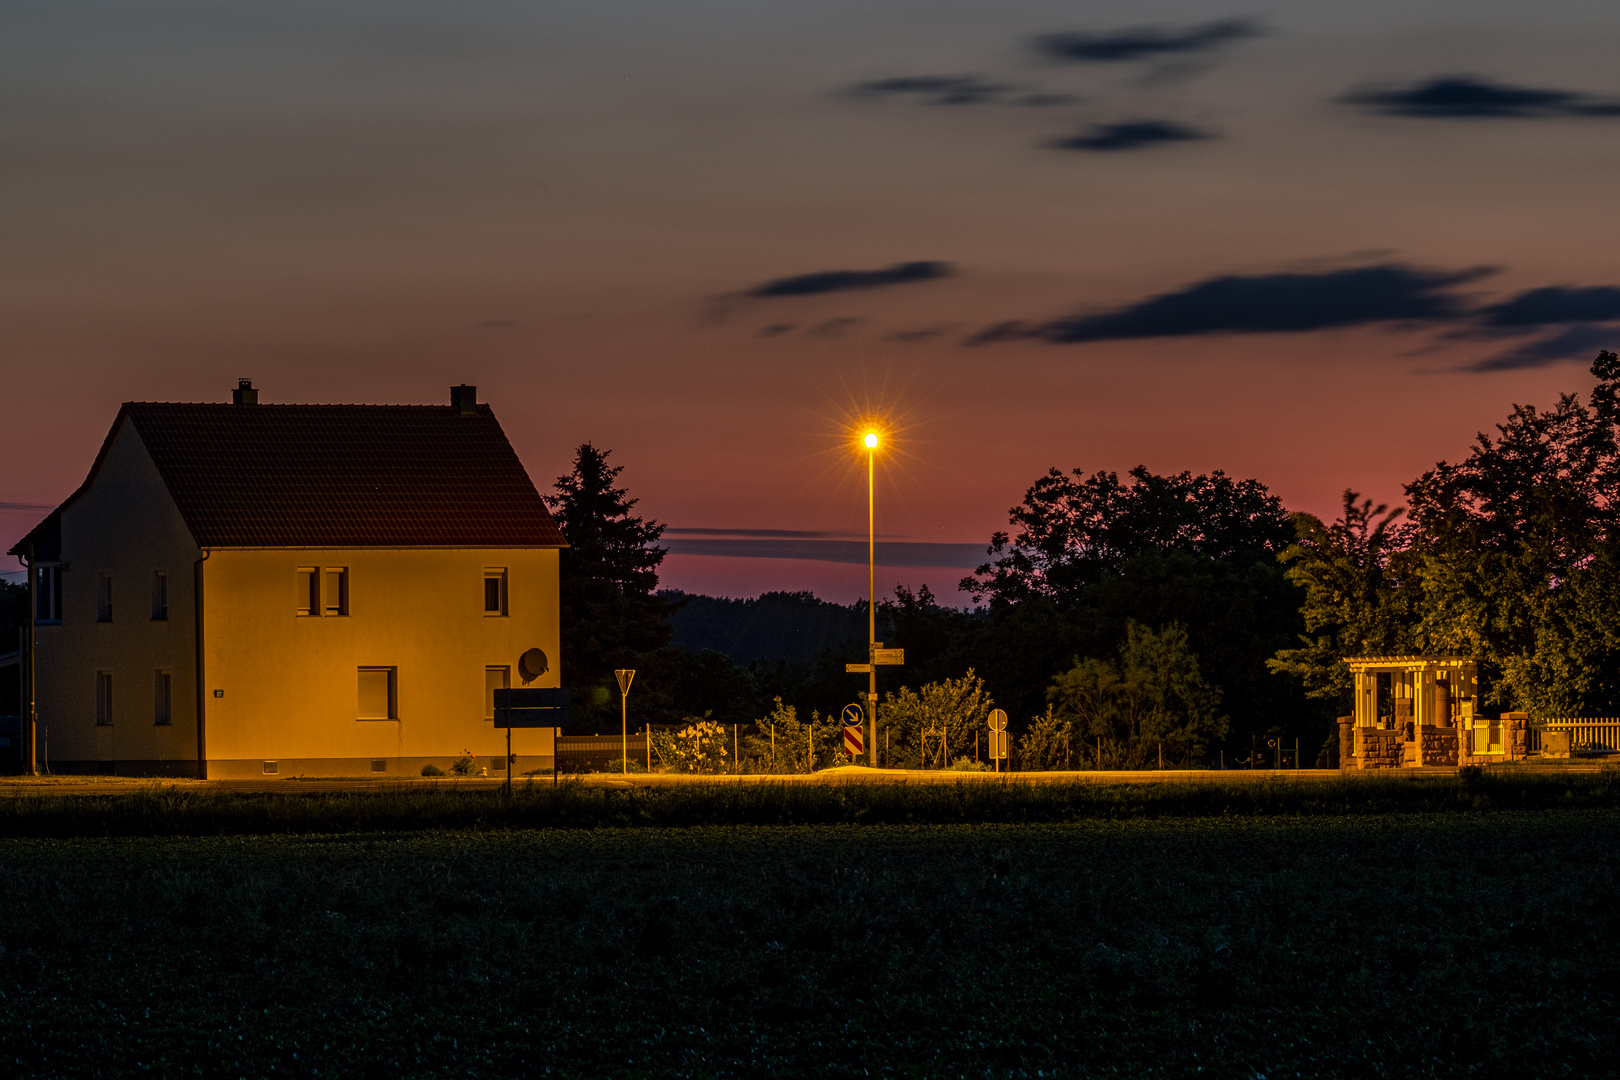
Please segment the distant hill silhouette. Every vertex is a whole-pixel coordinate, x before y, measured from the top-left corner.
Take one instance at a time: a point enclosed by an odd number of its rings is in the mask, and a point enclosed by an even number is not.
[[[710,649],[724,654],[742,666],[760,659],[810,662],[824,650],[867,638],[865,606],[837,604],[819,599],[811,592],[769,592],[753,599],[727,599],[667,590],[659,594],[682,605],[671,615],[675,644],[689,650]]]

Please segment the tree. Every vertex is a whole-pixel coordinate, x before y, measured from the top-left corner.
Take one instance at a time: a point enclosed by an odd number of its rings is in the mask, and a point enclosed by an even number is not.
[[[905,768],[943,768],[973,745],[975,733],[987,730],[986,721],[993,704],[983,682],[970,668],[962,678],[923,685],[918,691],[903,687],[886,695],[878,713],[880,740],[888,733],[890,762]]]
[[[1210,740],[1226,735],[1228,719],[1218,712],[1222,691],[1206,682],[1199,671],[1198,658],[1189,648],[1185,629],[1174,623],[1157,632],[1132,621],[1120,646],[1118,663],[1095,657],[1077,658],[1074,666],[1053,680],[1049,693],[1058,721],[1070,720],[1078,730],[1102,739],[1114,763],[1123,767],[1139,767],[1156,758],[1157,747],[1162,743],[1189,759],[1202,753]]]
[[[655,594],[659,567],[667,551],[657,546],[665,526],[631,514],[638,500],[628,498],[627,488],[613,486],[624,466],[608,466],[608,454],[585,442],[577,449],[573,472],[556,480],[556,494],[545,499],[570,546],[560,553],[562,668],[567,685],[573,688],[574,727],[581,731],[617,725],[615,668],[634,668],[643,673],[636,683],[652,712],[660,712],[660,699],[669,696],[669,657],[659,654],[672,635],[669,620],[672,604]]]
[[[1100,471],[1087,478],[1079,468],[1067,475],[1054,467],[1027,490],[1023,503],[1008,512],[1017,534],[994,533],[987,553],[993,557],[959,585],[977,601],[1013,603],[1041,596],[1065,608],[1075,602],[1085,586],[1093,584],[1142,553],[1180,551],[1208,558],[1247,561],[1272,558],[1292,539],[1289,521],[1280,501],[1256,480],[1235,481],[1218,470],[1211,474],[1159,476],[1138,465],[1129,472],[1130,484],[1122,484],[1115,473]]]
[[[1355,491],[1345,490],[1342,516],[1329,525],[1304,512],[1293,516],[1297,541],[1280,554],[1288,578],[1304,590],[1304,634],[1299,635],[1300,646],[1281,649],[1266,664],[1274,672],[1297,676],[1310,697],[1348,701],[1352,679],[1343,659],[1348,656],[1402,654],[1422,651],[1415,637],[1415,614],[1422,606],[1417,597],[1422,588],[1408,554],[1411,529],[1397,524],[1404,511],[1362,500]]]

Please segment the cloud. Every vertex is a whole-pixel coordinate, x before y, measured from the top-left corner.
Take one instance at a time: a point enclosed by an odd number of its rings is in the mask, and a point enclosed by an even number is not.
[[[833,292],[868,289],[892,285],[935,280],[953,276],[955,269],[950,263],[937,261],[914,261],[874,270],[845,270],[823,271],[768,281],[748,291],[746,295],[758,298],[768,298],[816,295]]]
[[[1541,367],[1569,360],[1588,360],[1600,349],[1614,350],[1620,342],[1620,328],[1611,325],[1593,324],[1577,324],[1552,335],[1523,344],[1498,355],[1465,366],[1463,370],[1478,372],[1489,372]]]
[[[11,512],[24,512],[47,511],[53,509],[53,506],[41,504],[33,504],[18,502],[0,502],[0,511]]]
[[[849,89],[849,95],[860,97],[918,96],[938,105],[955,105],[978,104],[995,100],[1016,89],[1008,84],[994,82],[969,75],[930,75],[895,77],[859,83]]]
[[[1513,86],[1466,75],[1437,77],[1405,88],[1365,89],[1347,94],[1340,100],[1388,115],[1425,118],[1536,118],[1582,116],[1620,116],[1620,102],[1600,99],[1576,92]]]
[[[1581,288],[1554,286],[1530,290],[1503,302],[1480,309],[1484,324],[1493,327],[1535,327],[1555,324],[1620,320],[1620,287],[1600,286]]]
[[[1040,324],[1002,323],[988,328],[969,340],[976,345],[1024,337],[1062,343],[1226,333],[1295,333],[1389,322],[1441,321],[1464,317],[1469,313],[1460,300],[1445,290],[1484,275],[1490,270],[1435,271],[1398,264],[1381,264],[1326,272],[1217,277],[1108,312],[1077,315]]]
[[[1165,143],[1206,139],[1212,137],[1202,130],[1166,121],[1143,120],[1093,125],[1080,134],[1068,138],[1050,141],[1047,145],[1054,148],[1081,151],[1103,152],[1133,150]]]
[[[850,96],[870,98],[913,97],[934,105],[955,106],[989,104],[999,104],[1026,107],[1049,107],[1070,104],[1078,100],[1071,94],[1051,93],[1007,83],[997,82],[971,75],[923,75],[885,78],[856,84],[847,91]]]
[[[827,320],[805,331],[805,336],[825,339],[842,337],[849,331],[865,322],[864,318],[854,317],[840,317]]]
[[[1228,19],[1182,28],[1140,27],[1101,33],[1079,32],[1045,34],[1035,40],[1036,49],[1046,56],[1068,62],[1123,62],[1166,55],[1204,52],[1233,41],[1261,35],[1264,31],[1257,21],[1246,19]]]

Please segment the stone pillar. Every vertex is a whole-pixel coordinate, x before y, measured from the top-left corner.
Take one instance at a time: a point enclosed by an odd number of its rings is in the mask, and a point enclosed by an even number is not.
[[[1354,724],[1355,716],[1338,717],[1339,749],[1338,765],[1342,769],[1356,766],[1354,756]]]
[[[1510,712],[1501,714],[1504,741],[1503,746],[1505,760],[1522,760],[1528,757],[1528,740],[1529,714],[1524,712]]]

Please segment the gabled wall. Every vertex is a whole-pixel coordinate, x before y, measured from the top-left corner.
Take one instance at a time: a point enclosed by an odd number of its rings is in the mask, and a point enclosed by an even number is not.
[[[56,771],[95,771],[119,761],[118,771],[196,775],[197,749],[193,565],[201,555],[132,423],[122,419],[89,486],[61,512],[64,617],[60,625],[35,625],[39,754]],[[171,724],[154,725],[154,673],[161,668],[170,672]],[[96,672],[112,672],[112,725],[96,725]],[[167,573],[168,620],[152,620],[152,579],[156,570]],[[98,622],[98,583],[103,572],[112,575],[113,621]]]

